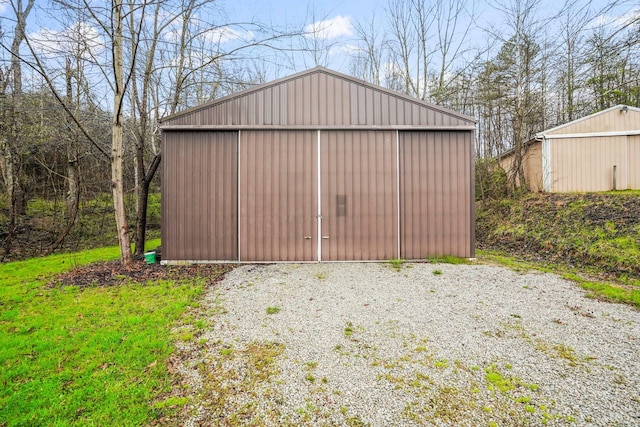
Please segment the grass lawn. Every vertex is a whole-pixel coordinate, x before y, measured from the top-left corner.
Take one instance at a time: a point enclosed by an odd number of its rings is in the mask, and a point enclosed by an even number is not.
[[[0,265],[0,426],[139,426],[158,416],[160,409],[153,406],[153,399],[170,388],[166,362],[173,349],[174,338],[170,332],[171,327],[203,292],[204,280],[175,281],[159,280],[144,284],[126,283],[108,287],[47,287],[47,282],[55,275],[92,262],[118,259],[118,248],[103,248],[72,254],[57,255]],[[148,242],[149,249],[159,245],[157,240]]]

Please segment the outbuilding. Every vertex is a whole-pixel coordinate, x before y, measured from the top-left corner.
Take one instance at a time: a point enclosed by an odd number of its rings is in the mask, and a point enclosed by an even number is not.
[[[630,106],[618,105],[539,133],[525,144],[525,151],[522,164],[526,182],[531,191],[560,192],[589,192],[634,189],[640,189],[640,109]],[[500,164],[507,173],[512,173],[513,151],[509,151],[501,157]]]
[[[165,118],[161,124],[163,140],[162,205],[162,257],[164,263],[228,261],[235,262],[388,260],[397,258],[416,259],[446,255],[474,258],[474,120],[466,116],[322,67],[315,68],[234,94]]]

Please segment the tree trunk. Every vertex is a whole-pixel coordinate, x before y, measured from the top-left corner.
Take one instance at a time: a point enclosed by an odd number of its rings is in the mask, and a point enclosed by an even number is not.
[[[135,247],[134,256],[143,255],[146,241],[146,222],[148,202],[149,184],[144,180],[139,184],[137,198],[137,217],[136,226]]]
[[[77,212],[79,200],[79,183],[78,164],[77,157],[73,149],[74,143],[74,136],[72,131],[73,125],[67,120],[68,137],[67,138],[67,175],[66,179],[67,183],[66,205],[67,209],[67,220],[74,222],[77,216]],[[73,100],[72,79],[73,73],[70,60],[67,57],[65,70],[66,90],[66,100],[70,107],[73,105]]]
[[[113,40],[114,75],[115,79],[114,92],[114,117],[112,131],[111,169],[112,177],[112,188],[118,240],[121,254],[120,259],[123,265],[131,263],[133,258],[131,252],[124,197],[123,170],[123,135],[122,114],[124,90],[123,69],[122,0],[114,0],[114,20],[115,30]]]
[[[3,258],[9,256],[11,252],[12,244],[15,231],[16,221],[16,181],[14,171],[14,161],[11,152],[11,148],[7,138],[3,136],[1,143],[1,150],[3,158],[2,166],[3,165],[2,171],[6,186],[9,211],[8,229],[4,244],[4,254]]]
[[[112,188],[118,240],[121,254],[120,259],[123,265],[129,264],[132,260],[125,205],[124,196],[123,173],[123,128],[121,123],[115,122],[112,128],[112,158],[111,162],[112,182]]]
[[[29,0],[24,10],[22,0],[17,0],[14,6],[16,23],[11,48],[11,73],[13,77],[12,96],[10,112],[6,116],[5,131],[9,136],[4,136],[0,142],[0,153],[3,157],[3,175],[6,183],[9,206],[9,216],[8,233],[4,246],[6,257],[10,253],[16,226],[16,216],[26,212],[26,197],[19,185],[18,173],[20,168],[19,157],[14,151],[13,147],[18,143],[20,128],[20,122],[19,118],[22,93],[22,81],[21,64],[19,56],[19,49],[25,37],[26,20],[36,0]],[[4,83],[2,88],[7,89]]]
[[[75,217],[78,206],[79,194],[79,178],[78,174],[77,161],[71,157],[71,154],[69,154],[67,165],[67,180],[68,188],[66,198],[67,215],[69,219]]]
[[[135,255],[141,255],[144,253],[144,249],[146,238],[146,225],[147,221],[148,199],[150,185],[161,161],[161,154],[157,154],[153,159],[148,172],[141,178],[138,190],[137,207],[138,212],[136,226],[135,249]]]

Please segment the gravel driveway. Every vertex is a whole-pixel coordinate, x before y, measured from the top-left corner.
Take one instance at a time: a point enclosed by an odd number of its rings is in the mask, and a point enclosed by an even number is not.
[[[497,426],[548,425],[640,426],[640,311],[632,307],[589,299],[576,285],[550,274],[531,272],[523,274],[498,267],[483,265],[403,264],[398,271],[388,264],[362,263],[249,265],[232,270],[220,285],[210,289],[198,313],[193,338],[183,341],[174,365],[183,380],[183,394],[191,399],[179,424],[183,425]]]

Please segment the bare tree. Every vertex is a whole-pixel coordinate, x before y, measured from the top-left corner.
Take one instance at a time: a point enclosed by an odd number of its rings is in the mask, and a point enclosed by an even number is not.
[[[4,246],[5,256],[10,253],[16,225],[16,219],[17,215],[24,213],[26,203],[19,184],[20,157],[17,152],[19,144],[21,127],[20,118],[23,91],[22,84],[22,68],[20,60],[20,48],[25,39],[26,22],[36,0],[28,0],[25,6],[22,0],[14,0],[10,2],[15,18],[15,27],[10,49],[11,58],[10,67],[0,79],[0,96],[7,100],[7,109],[3,115],[4,128],[0,138],[0,166],[6,187],[9,204],[9,218],[8,231]],[[7,99],[7,90],[11,86],[11,98]]]
[[[397,74],[391,78],[390,85],[393,89],[400,90],[408,94],[419,96],[413,72],[413,67],[415,52],[415,47],[418,43],[418,39],[415,33],[412,21],[412,13],[410,0],[390,0],[388,7],[388,14],[389,24],[391,28],[390,45],[390,49],[395,68],[393,71]]]
[[[523,161],[527,147],[526,142],[539,128],[543,114],[542,83],[541,78],[543,61],[541,46],[537,39],[543,33],[541,30],[545,21],[537,14],[538,0],[512,0],[508,3],[495,2],[494,8],[502,14],[506,22],[508,38],[502,38],[501,33],[493,31],[494,36],[501,37],[502,47],[495,60],[496,67],[494,71],[503,76],[502,83],[506,84],[504,101],[507,102],[510,125],[510,138],[514,152],[512,170],[509,176],[511,184],[514,188],[518,184],[524,187],[526,183],[523,165]]]
[[[376,21],[374,14],[368,21],[362,22],[356,22],[354,26],[357,36],[358,50],[352,54],[351,66],[352,74],[357,77],[377,85],[382,85],[385,75],[383,68],[383,62],[388,56],[388,43],[380,29],[380,25]]]
[[[123,54],[123,13],[122,0],[112,0],[112,11],[111,26],[113,30],[111,34],[111,49],[113,57],[113,107],[114,111],[112,129],[111,166],[111,181],[118,240],[120,248],[120,259],[123,264],[129,264],[132,260],[131,250],[124,195],[123,168],[123,155],[124,151],[123,140],[123,113],[126,84],[124,73]],[[132,63],[135,62],[135,54]]]
[[[158,118],[153,116],[152,95],[154,81],[153,77],[156,65],[156,57],[161,41],[161,36],[170,25],[178,19],[179,13],[167,14],[163,7],[163,2],[157,2],[152,5],[153,11],[150,28],[140,28],[145,33],[141,45],[136,45],[136,38],[130,38],[130,48],[131,52],[139,50],[141,67],[132,67],[131,90],[131,113],[133,128],[135,159],[134,171],[136,198],[135,255],[143,255],[146,237],[148,197],[151,183],[161,161],[161,154],[156,140],[157,136],[154,120]],[[138,28],[134,13],[130,13],[127,23],[129,32],[134,33]],[[152,160],[147,168],[146,155],[149,148],[152,154]],[[135,4],[130,1],[129,10],[135,10]],[[195,3],[190,1],[186,6],[192,8]],[[193,13],[189,8],[188,13]]]
[[[593,18],[589,10],[590,2],[582,3],[569,2],[559,19],[562,25],[559,39],[561,43],[559,48],[560,54],[560,59],[557,63],[559,88],[562,95],[559,122],[573,121],[582,112],[579,104],[578,95],[580,88],[581,73],[584,66],[584,58],[583,54],[585,27]]]
[[[301,39],[301,45],[298,49],[293,49],[294,55],[302,52],[302,60],[305,68],[309,68],[313,66],[322,66],[326,67],[329,65],[331,52],[338,43],[334,39],[327,36],[330,30],[331,22],[326,15],[319,18],[314,8],[307,10],[307,20],[312,22],[305,27]],[[310,63],[306,61],[310,57]],[[295,64],[295,58],[291,61]]]
[[[431,97],[435,103],[442,104],[448,101],[449,95],[449,85],[455,83],[459,74],[463,73],[473,61],[465,63],[461,60],[462,55],[471,49],[468,45],[468,36],[474,20],[474,11],[467,11],[465,0],[437,0],[434,4],[434,10],[437,42],[436,44],[439,67],[432,86]],[[458,71],[454,73],[453,70],[457,63]],[[473,60],[479,59],[477,54]],[[461,25],[463,29],[459,30]],[[450,78],[449,74],[453,74]]]

